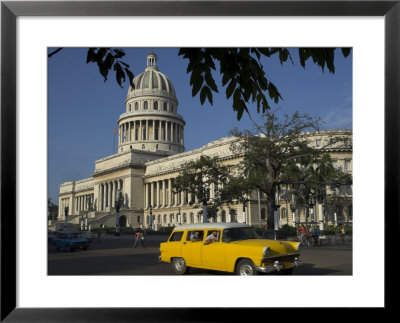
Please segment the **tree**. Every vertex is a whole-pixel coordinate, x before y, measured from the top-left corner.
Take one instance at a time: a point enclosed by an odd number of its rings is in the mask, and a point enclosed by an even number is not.
[[[320,148],[311,147],[303,133],[307,130],[318,131],[322,121],[318,118],[313,118],[306,114],[302,115],[297,112],[292,115],[285,114],[280,122],[275,112],[264,113],[264,126],[255,125],[257,133],[246,131],[242,132],[235,130],[231,133],[240,139],[230,146],[234,153],[244,155],[239,168],[243,170],[239,177],[241,182],[245,183],[243,191],[248,191],[249,189],[258,190],[266,194],[267,202],[268,225],[274,228],[274,220],[272,215],[277,205],[277,198],[282,188],[290,189],[296,197],[299,204],[306,204],[311,193],[315,194],[317,189],[328,186],[332,188],[351,183],[351,176],[332,167],[332,163],[329,154],[325,151],[330,147],[340,145],[347,146],[351,144],[346,137],[331,137],[329,143]]]
[[[190,76],[190,83],[193,97],[199,94],[200,104],[204,104],[206,100],[213,105],[213,92],[217,93],[219,89],[212,72],[219,66],[219,72],[222,78],[221,83],[221,88],[226,86],[226,99],[234,98],[232,108],[237,114],[237,120],[241,119],[244,112],[249,113],[249,103],[256,104],[257,113],[264,113],[270,109],[269,99],[278,104],[283,98],[276,85],[267,77],[262,64],[262,58],[270,59],[277,54],[281,65],[289,61],[294,64],[294,50],[286,48],[180,48],[178,55],[188,60],[187,72]],[[117,82],[121,87],[127,76],[131,87],[134,88],[133,80],[134,76],[129,65],[121,60],[125,55],[124,49],[102,48],[88,48],[86,63],[97,63],[100,73],[106,82],[109,71],[114,70]],[[326,67],[330,73],[335,73],[335,48],[299,48],[297,52],[300,65],[304,68],[309,60],[321,68],[323,73]],[[341,53],[346,57],[351,53],[351,48],[341,48]],[[59,48],[48,54],[49,59],[63,48]]]
[[[212,157],[201,155],[199,159],[190,161],[183,164],[179,175],[175,180],[173,187],[175,193],[179,193],[183,192],[190,193],[192,198],[189,202],[193,207],[198,207],[203,206],[203,212],[209,217],[214,217],[218,208],[225,204],[232,203],[235,199],[239,200],[243,198],[244,184],[240,182],[229,172],[229,168],[221,163],[218,157]],[[214,194],[209,193],[214,188]],[[200,202],[196,204],[196,198]]]
[[[53,204],[51,200],[53,199],[49,198],[48,199],[48,220],[53,220],[57,217],[58,211],[58,205]]]
[[[134,75],[130,68],[128,64],[121,60],[125,56],[125,52],[121,49],[103,48],[89,48],[87,54],[86,63],[96,63],[98,66],[100,74],[102,75],[105,81],[107,81],[109,72],[113,69],[115,73],[116,80],[120,87],[122,87],[122,83],[125,82],[127,76],[129,80],[130,85],[134,87],[133,81]],[[47,55],[49,59],[64,48],[58,48]]]

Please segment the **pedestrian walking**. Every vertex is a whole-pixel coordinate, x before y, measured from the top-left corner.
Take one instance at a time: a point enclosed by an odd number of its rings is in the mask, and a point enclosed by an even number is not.
[[[137,244],[141,249],[143,247],[142,244],[139,230],[138,229],[135,235],[135,240],[133,248],[136,248]]]

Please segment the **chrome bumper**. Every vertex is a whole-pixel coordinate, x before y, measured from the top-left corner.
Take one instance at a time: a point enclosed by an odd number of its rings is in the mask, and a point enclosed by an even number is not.
[[[271,266],[266,267],[262,267],[256,266],[257,271],[264,273],[278,272],[283,269],[284,269],[284,264],[278,261],[274,261],[274,264]],[[290,262],[292,265],[292,267],[290,268],[302,266],[302,264],[298,258],[294,258],[294,261]]]

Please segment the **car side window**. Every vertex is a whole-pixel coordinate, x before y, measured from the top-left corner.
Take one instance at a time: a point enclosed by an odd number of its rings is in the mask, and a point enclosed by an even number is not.
[[[177,231],[179,232],[174,232],[170,238],[169,241],[181,241],[183,235],[183,231]]]
[[[216,242],[220,241],[220,231],[216,230],[208,230],[206,237],[208,237],[214,233],[212,232],[216,232],[217,239],[216,237],[215,241]]]
[[[225,229],[223,232],[222,241],[228,243],[232,241],[233,239],[232,233],[230,229]]]
[[[198,241],[202,241],[204,236],[204,231],[202,230],[195,230],[193,231],[188,231],[186,240],[189,241],[194,241],[192,242]]]

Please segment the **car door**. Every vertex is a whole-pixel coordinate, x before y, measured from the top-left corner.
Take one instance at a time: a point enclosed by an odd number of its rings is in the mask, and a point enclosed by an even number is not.
[[[188,266],[196,267],[200,267],[202,265],[201,250],[204,238],[204,230],[196,230],[192,231],[187,231],[182,245],[182,257],[185,261]],[[195,232],[199,232],[199,239],[193,240],[192,242],[191,237]]]
[[[212,234],[213,231],[217,231],[217,239],[216,241],[206,245],[202,244],[202,261],[203,267],[214,270],[225,270],[225,243],[221,242],[221,231],[219,230],[208,230],[206,237]]]

